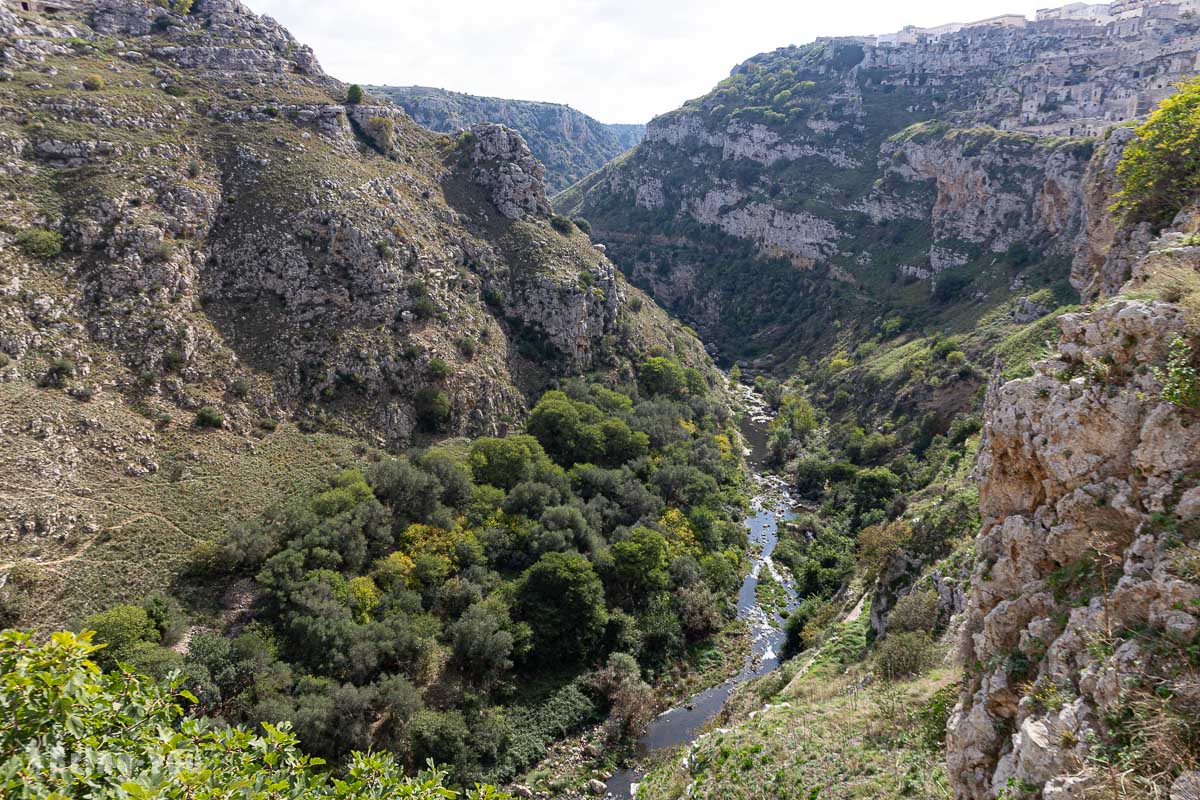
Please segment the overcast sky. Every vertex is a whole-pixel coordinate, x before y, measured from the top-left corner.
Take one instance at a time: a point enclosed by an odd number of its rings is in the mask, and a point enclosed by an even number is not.
[[[883,33],[911,24],[923,26],[970,21],[1003,13],[1032,14],[1036,8],[1063,3],[1050,0],[918,0],[902,3],[891,0],[691,0],[245,0],[256,11],[274,16],[301,41],[312,46],[325,71],[347,82],[402,85],[419,84],[484,95],[566,103],[605,122],[644,122],[706,92],[738,63],[755,54],[790,44],[805,44],[818,36]]]

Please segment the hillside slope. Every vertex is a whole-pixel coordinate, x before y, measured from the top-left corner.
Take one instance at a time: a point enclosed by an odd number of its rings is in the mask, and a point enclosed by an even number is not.
[[[535,394],[560,377],[593,373],[626,379],[652,349],[704,366],[700,344],[630,287],[580,230],[550,224],[541,168],[518,135],[499,126],[480,126],[458,139],[430,133],[392,106],[345,105],[345,86],[323,73],[312,54],[278,25],[231,0],[199,0],[187,16],[140,0],[99,0],[81,16],[40,17],[0,8],[0,46],[4,54],[0,256],[0,493],[0,568],[33,558],[43,564],[30,618],[63,619],[80,606],[95,608],[135,586],[144,589],[168,584],[190,546],[281,496],[304,489],[369,446],[401,447],[433,436],[499,434],[518,426]]]
[[[829,354],[878,330],[891,317],[908,330],[967,331],[997,306],[1050,287],[1059,303],[1071,297],[1067,270],[1085,211],[1078,188],[1099,131],[1151,108],[1178,78],[1191,74],[1200,28],[1193,20],[1149,20],[1136,36],[1109,36],[1099,25],[1032,23],[1027,28],[981,27],[909,45],[881,47],[857,39],[831,39],[761,54],[741,64],[710,93],[650,122],[645,143],[553,199],[561,213],[587,218],[620,269],[699,331],[726,359],[785,374],[803,355]]]
[[[420,86],[370,86],[366,89],[373,95],[389,99],[401,107],[418,123],[432,130],[445,133],[456,133],[480,122],[501,123],[516,130],[525,138],[534,154],[546,167],[548,188],[553,192],[562,190],[585,177],[642,140],[646,126],[638,124],[604,124],[568,106],[554,103],[485,97]]]

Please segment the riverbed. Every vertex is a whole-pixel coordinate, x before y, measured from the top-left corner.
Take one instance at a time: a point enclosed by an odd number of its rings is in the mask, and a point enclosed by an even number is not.
[[[656,752],[690,744],[701,732],[702,728],[720,713],[735,686],[778,668],[784,639],[783,618],[777,613],[764,609],[757,603],[756,594],[760,574],[765,569],[786,589],[788,610],[796,605],[794,586],[777,568],[771,557],[777,543],[779,523],[794,516],[792,500],[783,480],[766,472],[767,440],[771,414],[759,395],[748,387],[738,386],[744,412],[740,425],[746,461],[756,488],[749,515],[744,521],[748,531],[751,567],[739,591],[737,602],[737,615],[750,629],[751,646],[739,673],[720,684],[700,692],[656,717],[638,743],[638,758],[642,759]],[[609,796],[621,800],[631,800],[644,773],[637,765],[617,772],[607,783]]]

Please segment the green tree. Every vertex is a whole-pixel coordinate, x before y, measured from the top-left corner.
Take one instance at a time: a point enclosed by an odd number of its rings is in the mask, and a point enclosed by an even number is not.
[[[651,357],[642,365],[638,376],[639,384],[644,391],[651,396],[664,395],[675,397],[681,397],[688,388],[688,377],[683,367],[675,360],[663,357]]]
[[[390,755],[353,753],[344,772],[336,777],[300,751],[287,723],[263,724],[261,737],[243,728],[214,725],[204,718],[185,716],[181,702],[196,700],[173,683],[161,684],[127,672],[102,673],[89,658],[99,649],[90,643],[90,634],[55,633],[43,645],[17,630],[0,632],[0,714],[6,722],[0,729],[0,795],[13,800],[41,800],[54,797],[84,797],[94,800],[145,798],[216,800],[379,800],[394,798],[445,800],[458,795],[445,787],[445,772],[432,768],[415,778],[406,778]],[[466,800],[499,800],[509,797],[490,786],[479,786],[465,793]]]
[[[613,595],[619,603],[628,608],[640,605],[651,596],[668,588],[670,584],[668,549],[666,539],[658,531],[639,525],[631,533],[628,539],[616,543],[611,547]]]
[[[1116,171],[1123,187],[1113,208],[1132,222],[1146,221],[1157,227],[1167,225],[1179,211],[1200,193],[1200,77],[1181,84],[1179,91],[1163,101],[1158,108],[1138,130],[1136,137],[1125,149]]]
[[[522,575],[517,591],[517,602],[514,611],[517,618],[529,624],[533,635],[534,656],[559,661],[577,660],[592,652],[603,636],[608,617],[602,584],[587,559],[575,553],[546,553]]]
[[[549,458],[536,438],[526,435],[501,438],[483,437],[473,442],[468,459],[468,464],[477,483],[489,484],[505,490],[510,490],[517,484],[531,479],[544,467],[549,465]]]
[[[159,632],[144,608],[131,605],[119,605],[88,617],[84,621],[84,629],[94,631],[96,642],[104,648],[97,651],[97,661],[107,668],[114,666],[117,661],[125,660],[129,658],[137,644],[146,642],[157,643],[160,637]]]
[[[357,84],[353,84],[348,88],[346,99],[349,104],[358,104],[364,101],[364,90]]]

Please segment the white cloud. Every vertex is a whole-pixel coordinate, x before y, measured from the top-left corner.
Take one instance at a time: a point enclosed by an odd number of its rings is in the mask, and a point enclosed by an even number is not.
[[[248,0],[253,10],[276,17],[300,40],[312,46],[326,71],[347,82],[402,85],[421,84],[486,95],[567,103],[606,122],[643,122],[707,91],[736,64],[760,52],[813,40],[816,36],[885,33],[909,24],[928,26],[954,21],[969,21],[1002,13],[1027,13],[1050,3],[1025,0],[934,0],[904,4],[889,0],[855,0],[851,3],[762,0],[753,3],[722,0],[508,0],[342,0]]]

